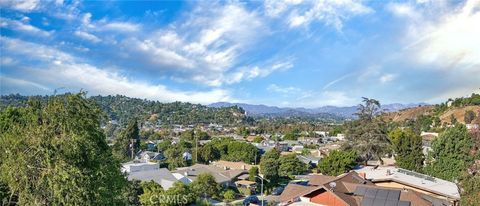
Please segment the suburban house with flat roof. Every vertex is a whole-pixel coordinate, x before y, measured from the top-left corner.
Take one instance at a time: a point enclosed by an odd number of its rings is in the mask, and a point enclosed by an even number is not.
[[[450,205],[457,205],[460,199],[460,194],[459,187],[455,183],[408,170],[392,166],[378,167],[377,168],[368,166],[355,170],[355,171],[365,176],[366,179],[374,183],[375,185],[389,188],[408,189],[440,199],[450,202]]]

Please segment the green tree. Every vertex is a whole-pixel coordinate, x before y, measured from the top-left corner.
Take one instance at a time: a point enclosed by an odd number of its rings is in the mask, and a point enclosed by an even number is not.
[[[467,110],[466,112],[465,110],[464,120],[466,124],[468,124],[472,123],[472,122],[476,117],[475,111],[474,113],[472,110]]]
[[[452,181],[457,179],[466,168],[470,165],[474,158],[469,154],[474,144],[471,136],[463,124],[457,124],[452,127],[448,128],[445,132],[441,133],[432,143],[432,151],[430,154],[430,161],[428,165],[425,169],[430,175],[443,179]]]
[[[203,173],[198,175],[196,179],[189,185],[191,189],[191,191],[195,193],[197,197],[206,197],[204,196],[213,197],[218,197],[220,191],[220,187],[213,176],[207,173]]]
[[[224,201],[229,202],[233,201],[234,199],[235,201],[235,192],[233,190],[229,189],[230,190],[225,191],[223,195]]]
[[[111,151],[106,142],[106,138],[100,124],[104,117],[99,107],[86,99],[84,93],[70,94],[49,97],[45,103],[31,99],[26,107],[16,108],[9,108],[0,112],[0,149],[2,158],[0,164],[0,182],[4,182],[17,197],[20,205],[40,204],[51,205],[122,205],[128,203],[123,193],[127,184],[126,179],[119,170],[120,164],[113,159]]]
[[[321,173],[325,175],[337,176],[346,172],[350,171],[356,164],[355,160],[357,156],[355,151],[345,151],[333,150],[333,151],[329,153],[329,155],[325,157],[321,160],[320,161],[318,165],[318,168]]]
[[[297,140],[298,138],[298,134],[297,134],[293,132],[290,132],[286,134],[285,135],[283,138],[285,140]]]
[[[279,169],[278,171],[280,176],[288,176],[297,175],[305,173],[307,169],[307,165],[302,162],[297,158],[296,154],[291,154],[289,155],[285,155],[280,157],[279,160]]]
[[[366,165],[368,161],[375,157],[383,162],[381,158],[383,154],[387,152],[390,145],[386,130],[386,125],[381,118],[375,118],[380,112],[380,103],[374,99],[369,99],[364,97],[363,100],[364,104],[360,104],[356,113],[358,120],[349,123],[346,137],[347,141],[344,146],[350,148],[354,149]]]
[[[116,139],[115,143],[113,148],[114,156],[121,160],[132,159],[132,153],[134,154],[140,150],[141,141],[139,132],[138,123],[136,119],[131,119],[133,120],[130,120],[127,126]]]
[[[212,144],[205,144],[204,146],[199,149],[199,160],[204,163],[209,163],[210,161],[214,161],[220,159],[220,153],[218,149]]]
[[[273,183],[277,181],[279,176],[279,164],[280,152],[274,148],[263,155],[260,162],[260,172],[265,176],[263,177],[269,180],[269,181]]]
[[[182,132],[180,136],[181,139],[188,141],[193,141],[195,136],[194,131],[195,130],[187,130],[183,132]]]
[[[261,143],[263,141],[263,137],[259,136],[256,136],[253,141],[255,143]]]
[[[199,131],[195,134],[199,141],[200,140],[209,140],[211,138],[209,134],[207,132],[201,131]]]
[[[257,166],[254,166],[250,168],[249,171],[249,180],[252,181],[256,182],[257,177],[255,176],[258,176],[259,172],[259,170]]]
[[[141,204],[142,205],[147,206],[160,205],[160,200],[164,192],[164,189],[157,183],[153,181],[150,181],[146,182],[142,182],[141,185],[143,192],[139,197]]]
[[[173,144],[175,145],[171,145],[164,153],[164,155],[166,159],[166,163],[168,164],[168,168],[171,170],[172,170],[178,167],[183,167],[188,166],[188,165],[187,161],[183,159],[183,153],[186,151],[184,147],[183,149],[180,144]]]
[[[186,185],[179,181],[178,181],[174,183],[172,187],[165,191],[162,197],[163,198],[160,202],[164,205],[169,206],[182,206],[189,205],[194,202],[195,202],[196,198],[195,193],[191,191],[190,187]]]
[[[392,146],[395,153],[395,159],[398,166],[402,168],[419,172],[422,172],[423,168],[424,154],[423,156],[422,140],[421,136],[417,135],[410,129],[404,129],[406,130],[399,129],[395,129],[389,133],[389,137],[392,143]]]
[[[228,143],[227,148],[227,154],[226,156],[222,156],[222,160],[223,159],[230,161],[242,161],[248,163],[254,163],[258,157],[257,152],[258,154],[258,149],[253,145],[245,142],[233,141]]]

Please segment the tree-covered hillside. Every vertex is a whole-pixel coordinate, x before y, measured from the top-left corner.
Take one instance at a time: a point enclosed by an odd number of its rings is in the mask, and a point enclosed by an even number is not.
[[[198,104],[180,102],[164,103],[160,102],[128,97],[120,95],[110,96],[92,96],[88,98],[98,104],[108,116],[110,120],[114,120],[123,125],[127,123],[129,119],[136,118],[141,122],[146,122],[157,123],[165,125],[178,124],[215,123],[228,125],[232,125],[245,122],[248,120],[243,109],[235,106],[231,107],[217,108],[213,108]],[[0,97],[0,111],[9,106],[24,106],[29,98],[35,98],[41,101],[47,101],[47,96],[24,96],[18,94],[4,95]]]

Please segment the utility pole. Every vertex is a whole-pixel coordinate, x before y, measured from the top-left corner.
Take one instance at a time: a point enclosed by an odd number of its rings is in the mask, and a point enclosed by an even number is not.
[[[263,181],[266,180],[268,182],[270,182],[266,179],[265,179],[262,177],[258,175],[256,177],[260,179],[261,179],[261,197],[262,195],[261,200],[261,205],[264,206],[264,200],[263,185],[264,185]]]
[[[134,147],[135,139],[131,139],[130,150],[131,148],[131,155],[132,161],[134,159],[134,155],[135,151],[134,153]]]

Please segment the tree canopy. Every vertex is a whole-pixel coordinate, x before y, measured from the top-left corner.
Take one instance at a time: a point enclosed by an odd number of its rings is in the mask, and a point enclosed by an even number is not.
[[[424,169],[431,175],[443,179],[452,181],[458,178],[461,174],[470,165],[473,160],[473,158],[470,153],[474,145],[472,137],[463,124],[457,124],[452,127],[448,128],[445,132],[441,133],[432,143],[432,151],[430,154],[429,165]]]
[[[119,170],[120,165],[112,158],[111,151],[106,142],[104,133],[100,126],[103,117],[101,109],[85,98],[85,93],[50,96],[47,101],[30,100],[26,107],[14,108],[10,107],[0,113],[0,149],[2,158],[0,164],[0,182],[4,182],[18,199],[18,204],[77,205],[106,205],[110,204],[121,205],[127,202],[122,193],[126,186],[126,180]]]
[[[324,157],[318,164],[318,168],[321,173],[325,175],[337,176],[346,172],[350,171],[356,165],[356,161],[355,161],[357,156],[355,151],[344,151],[334,150],[330,152],[328,156]]]
[[[392,145],[395,155],[396,164],[402,168],[419,172],[422,172],[423,168],[424,154],[423,156],[422,140],[421,136],[416,134],[410,129],[404,129],[404,130],[397,128],[389,133],[389,137],[392,143]]]

